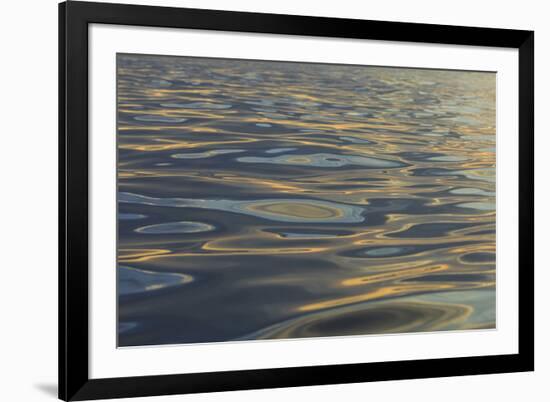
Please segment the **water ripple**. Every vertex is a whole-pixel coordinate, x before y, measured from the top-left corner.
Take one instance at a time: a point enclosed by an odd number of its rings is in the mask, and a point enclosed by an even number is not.
[[[139,233],[148,234],[170,234],[193,233],[212,231],[216,228],[212,225],[200,222],[186,221],[180,222],[171,222],[167,223],[150,225],[141,227],[134,230]]]
[[[304,166],[309,166],[329,168],[334,167],[342,167],[350,165],[360,166],[366,168],[393,168],[405,166],[402,162],[387,160],[363,156],[330,154],[326,153],[319,154],[299,154],[283,155],[275,157],[240,157],[236,159],[240,162],[249,163],[261,163]]]
[[[145,292],[155,291],[192,282],[193,278],[189,275],[172,273],[161,273],[155,272],[123,266],[118,266],[118,291],[120,295],[130,295]]]
[[[284,222],[339,223],[351,223],[364,221],[363,213],[364,209],[360,207],[325,201],[296,199],[280,199],[236,200],[210,199],[158,198],[123,192],[119,194],[119,202],[139,204],[155,206],[185,208],[196,208],[217,210],[249,215],[270,220]]]

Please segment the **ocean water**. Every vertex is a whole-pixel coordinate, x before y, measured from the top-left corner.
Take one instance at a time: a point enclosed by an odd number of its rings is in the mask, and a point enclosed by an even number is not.
[[[127,346],[457,330],[495,328],[495,114],[495,73],[477,72],[119,54],[117,58],[118,146],[118,345]]]

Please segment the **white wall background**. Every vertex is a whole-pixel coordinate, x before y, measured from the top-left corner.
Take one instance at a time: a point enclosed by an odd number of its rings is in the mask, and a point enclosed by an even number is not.
[[[57,346],[57,1],[51,0],[2,1],[0,80],[1,128],[0,135],[0,179],[2,183],[0,199],[0,323],[0,399],[4,401],[43,401],[56,399]],[[550,327],[546,306],[550,306],[548,258],[545,252],[547,240],[545,226],[550,224],[546,200],[550,193],[547,187],[545,158],[550,145],[550,123],[546,117],[549,106],[550,28],[545,2],[537,0],[510,1],[486,0],[441,1],[437,0],[385,0],[380,2],[349,0],[330,1],[308,0],[255,1],[251,0],[184,0],[136,1],[144,4],[371,19],[526,29],[536,30],[536,250],[536,326],[537,344],[536,373],[529,373],[297,388],[134,399],[138,401],[236,402],[293,400],[346,401],[380,400],[435,401],[493,400],[510,401],[548,401],[550,392],[547,385],[550,374],[550,351],[547,339]]]

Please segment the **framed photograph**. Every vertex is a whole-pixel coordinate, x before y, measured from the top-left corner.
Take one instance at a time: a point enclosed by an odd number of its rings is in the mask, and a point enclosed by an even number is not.
[[[64,401],[525,371],[534,370],[534,259],[533,244],[534,32],[526,31],[68,1],[59,5],[60,248],[59,257],[59,397]]]

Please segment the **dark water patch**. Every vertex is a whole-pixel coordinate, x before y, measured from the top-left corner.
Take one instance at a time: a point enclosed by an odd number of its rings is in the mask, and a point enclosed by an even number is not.
[[[193,102],[191,103],[162,103],[161,106],[164,107],[178,109],[187,109],[208,110],[221,110],[228,109],[233,106],[229,104],[218,103],[202,102]]]
[[[444,156],[444,154],[435,152],[417,152],[419,151],[414,152],[408,151],[410,152],[401,152],[397,154],[400,157],[406,160],[415,162],[418,161],[425,161],[433,157]]]
[[[375,142],[367,139],[357,137],[347,136],[341,136],[340,139],[354,144],[375,144]]]
[[[350,155],[341,155],[325,153],[318,154],[301,154],[283,155],[275,157],[254,157],[250,156],[238,157],[236,161],[247,163],[253,163],[257,164],[261,163],[272,164],[288,165],[307,166],[329,168],[338,168],[353,165],[371,169],[382,168],[393,168],[406,166],[398,161],[388,160],[362,156]]]
[[[263,134],[267,135],[278,134],[291,134],[295,132],[294,128],[284,125],[272,123],[264,123],[260,121],[247,123],[237,123],[229,121],[220,120],[212,124],[212,126],[227,132],[240,133],[248,135],[253,134],[259,135]]]
[[[342,237],[352,235],[354,232],[350,230],[332,230],[324,228],[308,228],[302,227],[298,229],[290,227],[273,228],[265,229],[263,230],[267,232],[274,233],[285,238],[323,238]]]
[[[154,79],[150,81],[149,80],[149,85],[154,88],[165,88],[170,87],[173,85],[172,82],[166,80],[160,79]]]
[[[297,149],[298,148],[273,148],[265,151],[265,153],[272,154],[285,153],[293,151]]]
[[[321,184],[315,187],[318,190],[339,190],[344,191],[365,190],[378,188],[382,188],[384,186],[373,184],[355,184],[357,185],[349,184]]]
[[[458,204],[458,206],[463,208],[472,209],[483,211],[495,211],[496,209],[496,204],[493,202],[467,202],[469,203],[464,203]]]
[[[495,253],[483,252],[477,252],[475,253],[471,253],[462,255],[460,258],[463,261],[467,263],[482,263],[480,264],[489,263],[495,263],[496,259]]]
[[[456,171],[455,169],[443,168],[434,168],[430,167],[426,168],[416,168],[411,170],[413,176],[419,176],[436,177],[441,176],[454,177],[467,176],[462,172]]]
[[[118,326],[118,333],[124,333],[128,332],[132,330],[138,326],[138,323],[134,322],[119,321]]]
[[[118,219],[121,220],[134,220],[146,218],[146,215],[141,214],[127,213],[118,213]]]
[[[465,156],[447,155],[438,155],[440,156],[435,156],[428,158],[428,161],[435,162],[464,162],[469,160],[469,158]]]
[[[487,229],[489,230],[485,230],[470,232],[469,234],[470,236],[487,235],[496,235],[496,230],[494,229]]]
[[[172,291],[151,293],[144,297],[122,298],[119,303],[119,314],[125,317],[125,321],[140,322],[140,328],[132,331],[119,340],[120,346],[148,345],[172,343],[219,342],[233,339],[254,331],[259,328],[264,328],[277,322],[279,314],[287,311],[289,304],[298,303],[310,293],[301,286],[296,286],[286,282],[293,278],[310,278],[316,273],[333,271],[336,267],[325,261],[318,261],[305,258],[299,261],[287,261],[283,258],[275,256],[256,257],[252,256],[224,256],[219,258],[202,257],[199,264],[193,267],[189,258],[178,260],[177,265],[184,265],[191,275],[201,273],[201,281],[193,282],[181,287],[181,292]],[[277,274],[270,278],[265,277],[265,267],[278,266]],[[204,317],[204,311],[209,311],[208,317]],[[270,309],[265,309],[265,305],[271,305]],[[227,282],[233,283],[229,288]]]
[[[396,238],[430,238],[447,236],[451,232],[476,226],[478,223],[467,223],[445,222],[440,222],[436,223],[426,223],[416,224],[406,230],[389,233],[385,236]]]
[[[432,199],[430,198],[397,198],[393,199],[381,198],[379,199],[369,199],[369,210],[379,213],[406,213],[412,215],[437,214],[465,214],[465,209],[459,207],[456,202],[447,204],[433,204]]]
[[[202,152],[198,152],[180,153],[174,154],[170,157],[177,159],[199,159],[215,157],[214,156],[246,152],[242,149],[213,149],[206,151]]]
[[[166,123],[182,123],[188,120],[187,118],[169,117],[165,116],[153,115],[139,115],[134,117],[135,120],[142,122]]]
[[[435,186],[435,190],[439,188],[433,184],[424,184],[420,183],[422,184],[413,184],[406,187],[408,187],[414,189],[428,189],[433,190]],[[435,193],[426,193],[426,195],[431,196],[429,195],[435,194],[439,194],[442,192],[438,191]]]
[[[487,196],[492,197],[496,196],[494,191],[489,191],[479,188],[455,188],[450,190],[449,189],[449,193],[459,195],[483,196]]]
[[[447,282],[451,283],[464,282],[487,282],[494,281],[494,275],[480,274],[430,274],[432,275],[413,277],[415,278],[408,278],[401,280],[404,282]]]
[[[361,258],[391,258],[415,255],[429,251],[450,249],[464,246],[476,243],[473,241],[464,241],[462,242],[454,242],[423,245],[424,244],[410,245],[411,244],[403,245],[379,246],[373,246],[354,250],[343,253],[342,255]]]

